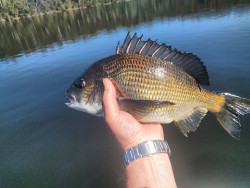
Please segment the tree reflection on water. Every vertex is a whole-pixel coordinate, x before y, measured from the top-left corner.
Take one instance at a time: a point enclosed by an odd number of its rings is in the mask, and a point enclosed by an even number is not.
[[[226,1],[210,0],[194,1],[176,0],[137,0],[134,1],[104,6],[98,6],[90,8],[49,15],[33,17],[28,19],[23,19],[15,21],[0,23],[0,58],[11,57],[21,53],[28,53],[37,49],[42,49],[55,43],[59,45],[64,41],[75,40],[79,37],[85,38],[91,35],[95,35],[99,30],[113,30],[119,27],[128,27],[146,22],[150,22],[156,19],[168,17],[168,18],[181,17],[192,17],[192,15],[199,13],[199,16],[213,16],[216,12],[221,14],[236,4],[250,4],[246,1],[239,1],[241,2],[230,0]]]

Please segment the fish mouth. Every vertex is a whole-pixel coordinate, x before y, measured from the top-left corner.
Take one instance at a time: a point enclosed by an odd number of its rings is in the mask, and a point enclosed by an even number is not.
[[[66,91],[64,95],[65,97],[66,98],[70,101],[64,104],[68,105],[66,106],[70,106],[76,101],[76,97],[72,95],[71,95],[67,92]]]
[[[64,95],[69,101],[68,103],[64,103],[69,107],[80,111],[86,112],[93,115],[101,117],[105,116],[104,115],[102,109],[102,104],[98,104],[94,103],[95,104],[89,104],[88,102],[84,103],[79,102],[77,101],[75,96],[70,94],[67,92],[66,91]]]

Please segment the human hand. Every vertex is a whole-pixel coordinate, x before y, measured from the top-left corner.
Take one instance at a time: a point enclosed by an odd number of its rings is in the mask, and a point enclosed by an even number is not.
[[[145,141],[152,140],[164,140],[164,135],[163,130],[161,124],[142,124],[137,121],[133,116],[126,112],[120,110],[116,98],[116,90],[112,83],[109,79],[104,79],[103,81],[105,89],[103,100],[105,115],[105,119],[111,130],[122,147],[124,151]]]

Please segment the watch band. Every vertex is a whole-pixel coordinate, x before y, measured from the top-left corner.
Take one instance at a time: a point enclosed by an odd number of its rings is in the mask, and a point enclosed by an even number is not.
[[[127,165],[131,163],[133,161],[137,159],[139,159],[146,156],[150,156],[157,153],[168,153],[169,157],[171,153],[169,146],[167,142],[163,140],[149,140],[151,141],[146,141],[125,151],[123,155],[125,165]]]

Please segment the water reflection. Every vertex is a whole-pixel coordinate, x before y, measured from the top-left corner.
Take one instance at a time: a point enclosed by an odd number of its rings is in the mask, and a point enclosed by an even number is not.
[[[37,49],[45,48],[54,43],[61,45],[62,41],[75,40],[81,36],[85,38],[90,35],[94,35],[101,30],[111,30],[121,26],[130,27],[145,22],[149,22],[154,20],[168,17],[169,18],[173,18],[179,16],[183,18],[191,17],[195,16],[195,18],[213,16],[216,14],[223,14],[234,5],[241,6],[248,4],[250,4],[249,1],[241,1],[239,2],[234,0],[226,1],[206,0],[194,1],[196,0],[189,1],[181,0],[177,1],[173,0],[162,1],[156,0],[135,0],[133,1],[105,6],[101,6],[75,11],[66,12],[27,19],[12,22],[0,23],[0,58],[9,57],[13,57],[18,54],[23,53],[28,53]]]

